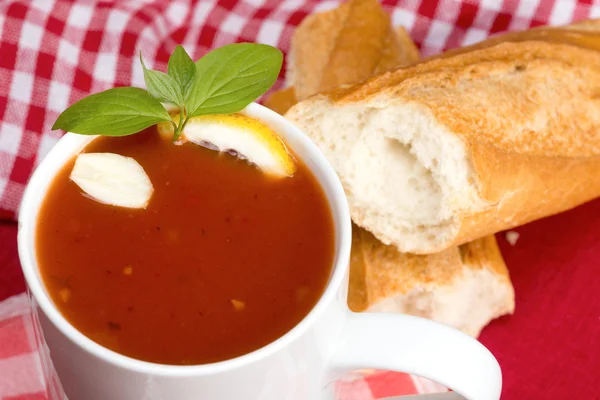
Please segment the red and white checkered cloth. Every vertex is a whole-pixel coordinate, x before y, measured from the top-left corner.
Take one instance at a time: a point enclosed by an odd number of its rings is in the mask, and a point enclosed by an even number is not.
[[[0,8],[0,217],[10,218],[15,216],[24,188],[35,166],[60,137],[60,132],[52,132],[50,128],[59,113],[72,103],[88,94],[116,86],[129,85],[144,87],[143,76],[137,56],[142,50],[149,65],[163,70],[173,48],[180,42],[195,60],[212,48],[239,41],[251,41],[271,44],[287,52],[294,27],[308,14],[337,6],[338,1],[290,0],[220,0],[174,0],[73,1],[63,0],[2,0]],[[477,42],[496,32],[525,29],[540,24],[560,24],[600,15],[600,5],[590,5],[591,1],[559,0],[465,0],[406,0],[398,2],[383,1],[395,24],[405,26],[425,56],[450,48]]]
[[[0,400],[63,400],[64,396],[60,384],[50,361],[49,355],[39,331],[39,327],[32,315],[29,298],[23,293],[7,299],[2,302],[0,310]]]
[[[62,0],[0,0],[0,219],[14,219],[26,182],[37,164],[60,137],[60,133],[49,130],[58,114],[70,104],[90,93],[121,85],[143,86],[143,78],[137,55],[141,49],[149,66],[163,70],[174,45],[181,43],[195,60],[211,48],[234,42],[251,41],[272,44],[286,52],[294,28],[308,14],[337,6],[338,1],[266,0],[126,0],[84,1]],[[496,32],[519,30],[542,24],[560,24],[600,16],[600,5],[594,5],[592,0],[405,0],[396,2],[384,0],[384,5],[392,15],[394,24],[405,26],[425,56],[450,48],[477,42]],[[26,297],[22,295],[0,303],[0,400],[58,399],[59,387],[46,379],[52,371],[47,359],[28,310]],[[429,391],[436,388],[402,374],[378,373],[340,383],[340,398],[348,400],[367,400],[406,393]]]

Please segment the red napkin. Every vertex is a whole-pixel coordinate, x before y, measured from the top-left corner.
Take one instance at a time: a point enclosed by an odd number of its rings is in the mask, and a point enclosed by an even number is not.
[[[180,0],[142,1],[3,0],[0,4],[0,219],[14,219],[23,189],[35,166],[61,135],[49,130],[57,115],[68,105],[90,93],[121,85],[144,86],[137,55],[141,49],[149,67],[164,69],[170,51],[181,42],[196,59],[211,48],[234,42],[255,41],[274,45],[286,51],[294,28],[308,13],[337,6],[337,1],[222,0],[218,1]],[[495,354],[504,368],[504,399],[600,399],[600,297],[597,293],[600,286],[600,224],[600,202],[596,201],[567,213],[519,228],[520,238],[513,248],[499,233],[499,241],[516,289],[516,314],[493,322],[482,334],[481,339]],[[446,49],[476,42],[493,33],[545,24],[561,24],[600,15],[600,8],[590,0],[437,0],[405,0],[397,2],[384,0],[395,24],[404,25],[426,56]],[[19,292],[23,287],[16,256],[16,228],[0,225],[0,298]],[[367,379],[367,400],[405,392],[401,387],[408,377],[395,374],[377,374]],[[28,381],[37,379],[27,368],[17,380],[0,368],[0,400],[12,395],[1,391],[8,387],[23,395],[20,399],[42,399],[41,394],[29,393]],[[1,349],[10,347],[20,331],[12,326],[8,335],[2,326],[0,330],[0,365],[16,368],[12,356]],[[365,380],[359,379],[348,383],[349,392],[358,395]],[[8,306],[3,302],[0,312]]]

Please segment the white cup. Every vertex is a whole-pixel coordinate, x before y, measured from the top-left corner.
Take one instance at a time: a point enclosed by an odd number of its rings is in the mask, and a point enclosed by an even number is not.
[[[49,296],[40,276],[35,249],[36,223],[41,203],[53,178],[65,162],[94,138],[67,133],[50,152],[36,170],[26,190],[19,215],[18,247],[23,270],[29,289],[37,304],[36,310],[51,357],[64,389],[70,400],[309,400],[334,399],[334,382],[348,372],[363,368],[372,368],[401,371],[425,377],[451,388],[457,393],[447,395],[454,398],[459,394],[470,400],[499,400],[501,389],[501,373],[498,363],[489,351],[477,341],[458,331],[427,320],[405,315],[379,314],[355,314],[346,305],[349,260],[351,241],[351,222],[346,198],[338,177],[319,149],[299,130],[283,117],[257,104],[250,104],[244,113],[264,122],[275,130],[314,173],[325,192],[335,220],[335,257],[331,277],[324,293],[312,311],[291,331],[263,348],[233,359],[206,365],[188,366],[161,365],[137,360],[106,349],[83,335],[62,316]]]

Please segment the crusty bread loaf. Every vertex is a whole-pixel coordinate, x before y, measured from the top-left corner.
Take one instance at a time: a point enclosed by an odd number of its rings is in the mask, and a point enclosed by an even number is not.
[[[395,244],[402,252],[434,253],[495,232],[569,209],[600,195],[600,21],[591,21],[567,27],[539,29],[495,38],[477,45],[428,59],[420,63],[377,76],[362,83],[312,97],[292,107],[286,115],[316,142],[337,171],[346,191],[355,223],[366,228],[385,244]]]
[[[455,328],[476,337],[484,326],[492,319],[514,311],[514,291],[505,265],[493,235],[438,253],[427,255],[415,255],[399,252],[395,247],[384,245],[364,229],[354,227],[353,236],[348,304],[353,311],[388,312],[398,312],[428,318]]]
[[[349,83],[359,82],[376,74],[388,71],[418,59],[418,50],[403,28],[399,34],[392,28],[389,17],[376,0],[352,0],[333,10],[308,16],[303,20],[294,33],[288,58],[286,76],[287,86],[294,87],[297,99],[302,100],[311,95]]]
[[[363,36],[354,46],[345,39],[348,35],[355,37],[365,31],[372,32],[369,26],[373,25],[389,27],[389,17],[382,9],[377,0],[351,0],[337,8],[326,12],[314,14],[305,18],[294,33],[286,65],[286,88],[273,93],[264,101],[264,105],[283,115],[289,108],[300,100],[319,92],[341,85],[356,83],[380,73],[390,71],[399,67],[418,62],[420,58],[419,51],[407,32],[402,26],[386,29],[383,36],[365,40]],[[344,29],[338,24],[345,24]]]
[[[354,226],[348,301],[350,308],[355,311],[371,311],[402,312],[432,319],[456,328],[475,336],[492,318],[514,311],[514,293],[508,272],[493,236],[482,239],[429,256],[420,256],[400,253],[394,247],[384,245],[365,230]],[[395,30],[395,42],[401,45],[391,56],[385,52],[366,52],[372,60],[354,66],[352,72],[347,68],[331,70],[335,81],[343,85],[368,78],[373,72],[372,65],[378,65],[390,69],[419,61],[419,53],[407,32],[401,26]],[[364,4],[364,0],[353,0],[335,10],[307,17],[295,34],[293,43],[314,42],[329,42],[332,35],[337,35],[338,27],[326,26],[333,21],[341,20],[335,14],[344,13],[344,7],[354,7],[356,2]],[[328,64],[319,58],[330,58],[325,52],[317,52],[318,56],[300,52],[296,59],[304,68],[295,68],[294,62],[288,62],[288,69],[295,69],[301,74],[296,78],[301,82],[306,82],[302,75],[310,71],[319,75],[319,71],[311,63],[325,68]],[[295,87],[289,87],[271,95],[264,104],[281,114],[296,102]],[[344,51],[345,57],[350,60],[367,56],[360,53],[362,47],[358,47],[352,52],[350,48]],[[380,9],[380,4],[375,0],[368,2],[372,8]],[[319,29],[306,29],[306,21]],[[375,11],[369,11],[368,15],[381,15]],[[330,52],[339,52],[334,45]],[[348,25],[357,26],[350,21]],[[374,19],[371,23],[380,23]]]

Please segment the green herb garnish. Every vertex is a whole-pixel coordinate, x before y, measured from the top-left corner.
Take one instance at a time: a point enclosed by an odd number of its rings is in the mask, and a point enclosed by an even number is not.
[[[136,133],[148,127],[164,121],[172,122],[174,129],[173,140],[177,140],[190,117],[211,114],[228,114],[240,111],[270,88],[276,80],[282,65],[283,57],[281,52],[274,47],[262,44],[240,43],[225,46],[210,52],[195,63],[191,59],[182,46],[178,45],[168,61],[167,73],[147,69],[140,54],[147,90],[133,87],[118,87],[86,97],[72,105],[59,115],[52,128],[87,135],[124,136]],[[180,115],[178,122],[173,121],[161,102],[172,104],[179,109]]]

